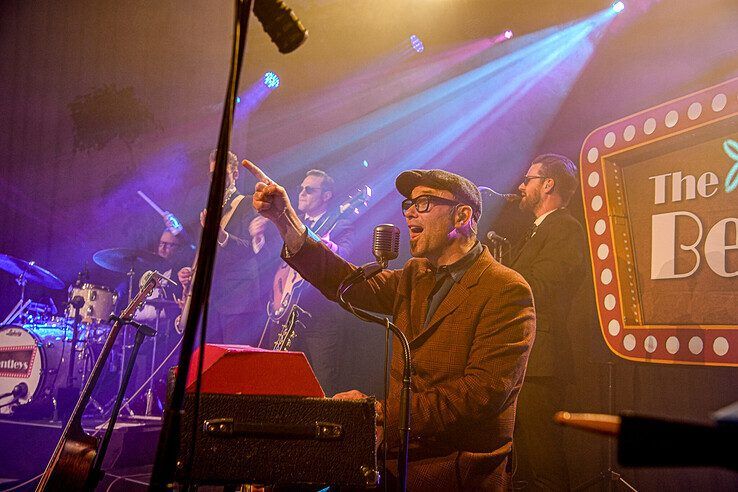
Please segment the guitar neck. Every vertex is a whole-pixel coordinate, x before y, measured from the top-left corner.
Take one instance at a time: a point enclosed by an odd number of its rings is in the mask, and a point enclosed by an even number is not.
[[[114,344],[122,325],[121,321],[115,321],[92,371],[83,388],[77,402],[60,438],[49,462],[37,486],[36,491],[45,490],[49,480],[56,467],[68,436],[85,434],[80,421],[101,373]],[[136,310],[159,283],[153,274],[144,286],[121,314],[120,319],[131,319]]]

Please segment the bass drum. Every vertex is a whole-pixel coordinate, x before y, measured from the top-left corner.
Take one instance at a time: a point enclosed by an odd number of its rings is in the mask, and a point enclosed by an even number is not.
[[[0,399],[0,415],[9,415],[42,403],[50,404],[56,388],[66,386],[68,374],[73,328],[66,319],[41,323],[0,326],[0,394],[7,395]],[[77,347],[72,386],[80,388],[90,373],[95,360],[92,351],[81,334]],[[14,390],[18,396],[13,396]]]

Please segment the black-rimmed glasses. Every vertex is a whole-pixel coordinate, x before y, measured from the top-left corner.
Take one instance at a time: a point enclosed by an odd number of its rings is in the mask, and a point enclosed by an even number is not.
[[[531,180],[536,179],[546,179],[550,178],[546,176],[532,175],[525,175],[524,178],[523,183],[524,185],[528,185]]]
[[[420,213],[424,213],[429,211],[432,204],[459,205],[461,202],[431,195],[420,195],[412,199],[409,198],[402,201],[402,210],[404,214],[410,207],[414,205],[417,212]]]

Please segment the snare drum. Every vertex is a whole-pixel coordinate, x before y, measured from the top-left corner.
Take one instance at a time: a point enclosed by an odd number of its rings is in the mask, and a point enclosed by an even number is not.
[[[11,395],[0,400],[0,415],[13,413],[19,405],[27,405],[53,395],[55,388],[66,385],[69,367],[69,357],[73,332],[72,327],[68,320],[63,319],[46,323],[0,326],[0,394],[10,393],[23,382],[26,386],[26,395],[14,400]],[[94,362],[94,358],[91,348],[83,341],[77,344],[73,386],[80,388],[90,373]],[[80,338],[84,339],[84,330],[80,329]]]
[[[83,323],[107,323],[111,314],[113,314],[118,297],[118,293],[107,287],[86,283],[78,286],[71,286],[69,290],[69,302],[76,296],[80,296],[85,300],[84,305],[78,310]],[[70,306],[65,311],[66,317],[73,318],[75,309]]]

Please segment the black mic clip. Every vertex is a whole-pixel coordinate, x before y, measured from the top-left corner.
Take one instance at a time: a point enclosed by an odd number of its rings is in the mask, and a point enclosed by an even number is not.
[[[387,267],[387,262],[371,262],[363,265],[355,270],[344,279],[341,283],[342,286],[353,285],[359,282],[371,279]]]

